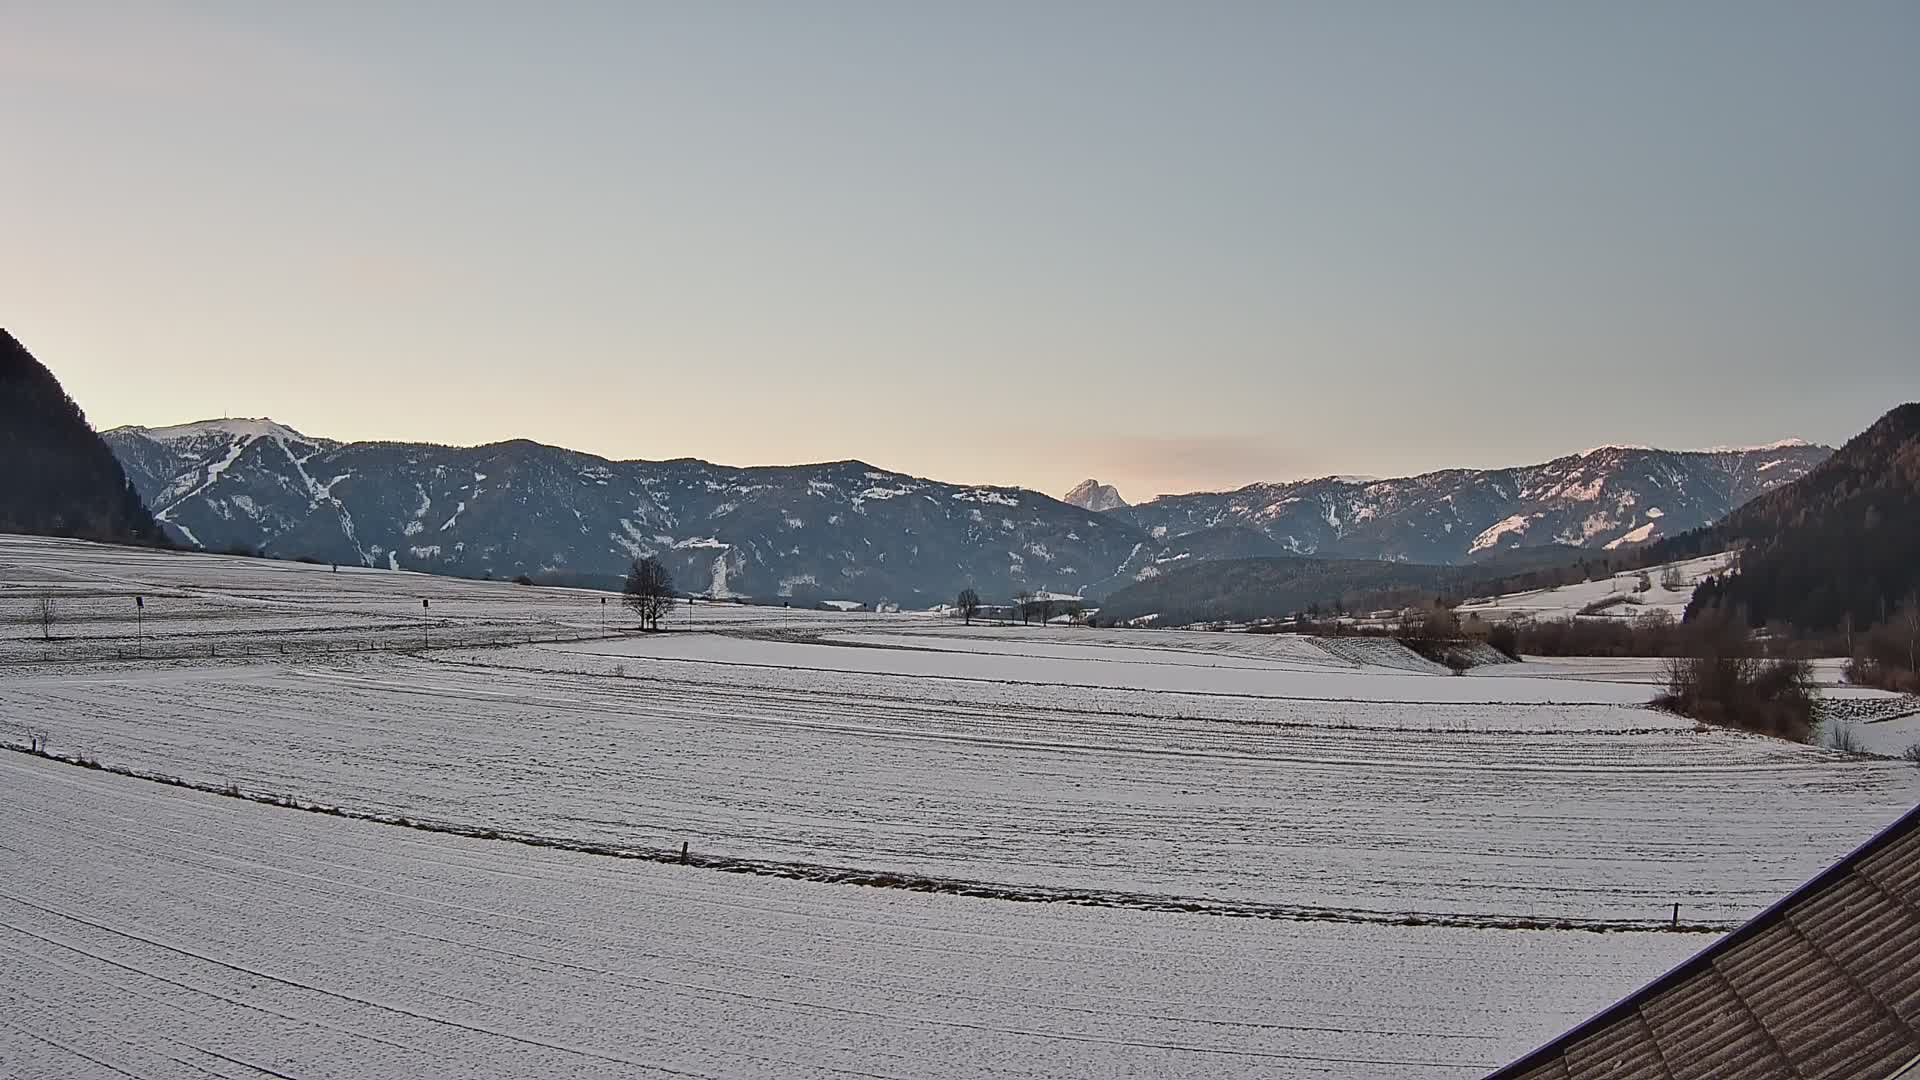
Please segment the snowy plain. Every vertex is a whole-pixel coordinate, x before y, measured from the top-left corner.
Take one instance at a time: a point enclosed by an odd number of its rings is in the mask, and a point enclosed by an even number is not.
[[[439,1054],[448,1075],[682,1075],[1472,1076],[1522,1051],[1653,975],[1776,899],[1920,800],[1920,769],[1715,730],[1643,708],[1651,687],[1630,665],[1531,664],[1455,679],[1397,648],[1256,635],[973,626],[928,617],[699,605],[688,633],[601,632],[601,594],[0,537],[0,741],[252,793],[503,834],[483,840],[303,813],[5,753],[0,764],[0,925],[1,1062],[60,1063],[51,1075],[90,1075],[84,1055],[143,1076],[247,1074],[209,1051],[303,1077],[409,1075]],[[529,847],[514,837],[731,860],[740,874]],[[840,884],[849,873],[911,876],[970,896]],[[43,641],[32,607],[49,594],[74,615]],[[1658,932],[1675,902],[1696,933]],[[134,594],[149,597],[143,626],[124,616]]]
[[[0,1076],[20,1080],[247,1076],[401,1078],[649,1077],[884,1078],[1189,1076],[1471,1078],[1525,1051],[1707,943],[1702,935],[1527,932],[1222,918],[999,901],[756,878],[424,833],[231,800],[14,755],[0,755],[0,1009]]]

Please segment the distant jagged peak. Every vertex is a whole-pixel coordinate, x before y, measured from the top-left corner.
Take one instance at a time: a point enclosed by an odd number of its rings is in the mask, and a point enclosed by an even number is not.
[[[1072,488],[1064,497],[1063,502],[1097,513],[1129,506],[1115,486],[1103,484],[1090,477]]]
[[[269,418],[219,418],[154,428],[135,426],[118,430],[136,431],[158,441],[172,441],[217,436],[248,439],[273,438],[312,444],[320,442],[286,425],[277,422]]]

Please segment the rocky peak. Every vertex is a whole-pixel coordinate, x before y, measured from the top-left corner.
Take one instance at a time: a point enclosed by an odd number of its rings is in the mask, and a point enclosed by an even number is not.
[[[1072,488],[1062,500],[1068,504],[1095,512],[1101,512],[1128,507],[1128,503],[1122,498],[1116,487],[1099,483],[1096,479],[1089,478]]]

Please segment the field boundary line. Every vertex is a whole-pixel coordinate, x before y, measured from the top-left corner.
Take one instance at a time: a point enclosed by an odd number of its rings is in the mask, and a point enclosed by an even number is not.
[[[1027,903],[1052,903],[1091,907],[1291,921],[1493,930],[1722,934],[1740,924],[1736,921],[1676,923],[1665,919],[1542,918],[1447,912],[1392,911],[1233,901],[1210,898],[987,882],[906,872],[738,857],[668,847],[630,846],[461,824],[300,800],[292,794],[254,791],[125,766],[105,764],[90,756],[58,753],[5,740],[0,748],[27,757],[257,804],[427,832],[598,856],[686,866],[735,874]]]

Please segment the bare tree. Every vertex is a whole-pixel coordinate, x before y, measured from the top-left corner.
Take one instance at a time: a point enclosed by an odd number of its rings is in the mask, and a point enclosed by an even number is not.
[[[34,609],[34,616],[39,621],[43,634],[43,640],[50,640],[51,628],[57,620],[57,615],[54,600],[50,597],[44,596],[38,599]]]
[[[1826,746],[1831,749],[1852,753],[1862,752],[1864,748],[1853,725],[1843,719],[1835,719],[1820,725],[1820,733]]]
[[[657,558],[648,556],[632,563],[625,585],[623,602],[640,618],[643,627],[659,630],[660,619],[670,612],[674,604],[674,585],[669,572]]]
[[[1903,604],[1901,622],[1907,638],[1908,666],[1909,672],[1920,672],[1920,589],[1908,594]]]
[[[1663,589],[1670,592],[1681,591],[1685,586],[1685,578],[1677,565],[1669,564],[1663,572],[1660,581]]]
[[[973,617],[978,613],[980,606],[980,599],[977,592],[973,588],[969,587],[960,591],[956,600],[956,608],[963,618],[966,625],[970,625]]]
[[[1014,601],[1023,625],[1028,624],[1033,596],[1031,591],[1023,589],[1014,593]]]
[[[1039,617],[1043,626],[1049,624],[1055,613],[1055,600],[1050,594],[1043,592],[1036,599]]]

